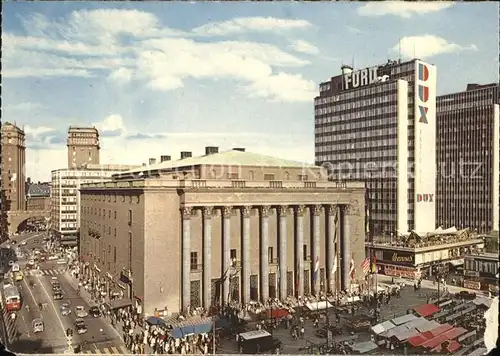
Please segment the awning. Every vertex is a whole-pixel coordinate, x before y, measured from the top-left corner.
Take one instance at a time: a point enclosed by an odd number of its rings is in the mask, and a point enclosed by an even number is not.
[[[420,331],[421,333],[437,328],[440,324],[437,322],[433,320],[431,320],[421,325],[416,326],[416,329]]]
[[[380,334],[395,327],[395,325],[390,321],[386,321],[384,322],[383,322],[373,326],[371,329],[375,334]]]
[[[279,308],[281,309],[270,309],[266,310],[266,316],[268,319],[275,318],[282,318],[288,316],[289,313],[287,309]]]
[[[189,335],[207,333],[211,331],[213,326],[213,321],[209,318],[197,319],[190,320],[184,321],[178,324],[176,328],[173,329],[170,333],[172,337],[177,339],[185,337]]]
[[[418,330],[416,328],[413,328],[399,332],[394,335],[397,339],[397,340],[401,342],[406,340],[412,337],[416,336],[420,334]]]
[[[457,266],[465,265],[464,264],[464,259],[459,259],[457,260],[453,260],[449,261],[450,264],[456,267]]]
[[[419,318],[412,314],[406,314],[402,316],[393,319],[390,321],[396,325],[400,325]]]
[[[449,330],[453,328],[451,325],[446,323],[447,324],[443,324],[429,331],[430,334],[434,337],[444,333]]]
[[[414,311],[418,314],[423,317],[426,317],[434,314],[440,311],[440,308],[438,307],[434,304],[425,304],[414,308]]]
[[[119,309],[127,307],[132,305],[132,300],[130,299],[116,299],[107,303],[109,307],[111,310],[115,309]]]
[[[351,348],[355,351],[360,352],[358,353],[363,354],[369,352],[370,352],[378,348],[378,345],[376,344],[372,341],[366,341],[364,342],[360,342],[353,345],[352,346]]]
[[[407,340],[410,345],[414,347],[417,347],[421,345],[429,339],[424,335],[422,334],[408,338]]]
[[[333,308],[332,304],[331,304],[327,301],[319,301],[321,302],[313,303],[306,303],[306,307],[311,311],[316,311],[323,310],[331,308]]]
[[[459,350],[462,346],[460,343],[455,340],[451,340],[447,348],[449,352],[455,352]],[[441,348],[441,344],[439,345],[430,351],[433,352],[441,352],[442,346]]]
[[[148,323],[150,325],[166,325],[166,321],[158,317],[152,316],[151,316],[146,319],[146,323]]]

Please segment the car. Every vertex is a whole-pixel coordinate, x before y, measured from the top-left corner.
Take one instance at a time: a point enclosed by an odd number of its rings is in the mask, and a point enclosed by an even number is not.
[[[71,310],[70,305],[66,303],[63,303],[60,307],[61,315],[66,316],[70,315],[72,311]]]
[[[101,312],[97,306],[93,306],[89,309],[89,313],[92,317],[97,318],[101,317],[102,316]]]
[[[8,243],[6,246],[7,249],[10,249],[11,247],[10,243],[9,245]]]
[[[59,259],[58,258],[58,257],[54,255],[52,255],[48,257],[49,262],[50,261]]]
[[[11,242],[14,246],[15,245],[17,244],[16,240],[11,240]]]
[[[28,262],[28,265],[33,266],[35,265],[35,261],[32,259],[31,258]]]
[[[15,262],[12,260],[11,259],[8,263],[8,264],[11,268],[13,266]]]
[[[62,293],[62,290],[60,285],[54,285],[52,288],[53,292],[56,293]]]
[[[21,244],[21,246],[26,246],[27,245],[27,241],[22,241]]]
[[[33,333],[37,333],[45,331],[44,330],[44,324],[42,320],[43,319],[36,318],[38,319],[33,319],[32,324],[33,329]]]
[[[83,334],[87,332],[87,327],[84,320],[80,318],[77,318],[75,322],[75,328],[78,334]]]
[[[53,299],[56,300],[62,300],[64,296],[62,292],[58,291],[55,291],[53,295]]]
[[[84,318],[89,315],[83,306],[76,306],[75,311],[75,315],[79,318]]]

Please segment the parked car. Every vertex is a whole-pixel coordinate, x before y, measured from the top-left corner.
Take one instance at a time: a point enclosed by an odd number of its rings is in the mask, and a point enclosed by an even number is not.
[[[75,328],[78,334],[83,334],[87,332],[87,330],[88,330],[84,320],[80,318],[77,318],[75,322]]]
[[[61,314],[62,316],[66,316],[71,314],[71,309],[69,305],[70,304],[64,303],[60,306]]]
[[[89,309],[89,313],[92,317],[97,318],[101,317],[102,316],[101,312],[97,306],[93,306]]]
[[[53,299],[56,300],[62,300],[64,296],[62,292],[58,291],[53,294]]]
[[[84,307],[82,306],[76,306],[75,311],[75,315],[79,318],[84,318],[88,316],[88,314]]]
[[[21,244],[22,246],[26,246],[27,245],[27,241],[22,241]]]

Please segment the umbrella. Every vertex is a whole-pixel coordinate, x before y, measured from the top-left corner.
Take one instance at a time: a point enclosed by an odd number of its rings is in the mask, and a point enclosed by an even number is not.
[[[152,317],[147,318],[146,322],[151,325],[166,325],[165,321],[160,318],[154,316],[150,316]]]

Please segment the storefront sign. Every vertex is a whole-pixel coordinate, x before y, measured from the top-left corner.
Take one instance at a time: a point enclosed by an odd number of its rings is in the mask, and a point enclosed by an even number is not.
[[[413,264],[414,260],[414,255],[406,252],[384,251],[383,256],[384,261],[389,261],[398,263],[409,264]]]
[[[479,290],[481,289],[481,283],[478,281],[464,280],[464,288]]]
[[[384,273],[389,276],[400,277],[412,279],[419,278],[421,274],[422,273],[413,269],[395,266],[387,266],[387,264],[384,268]]]
[[[465,270],[464,273],[465,276],[472,277],[479,277],[479,272],[475,271]]]

